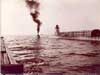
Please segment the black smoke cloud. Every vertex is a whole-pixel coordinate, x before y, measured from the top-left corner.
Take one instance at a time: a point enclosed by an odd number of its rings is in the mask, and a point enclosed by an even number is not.
[[[37,30],[39,34],[40,28],[41,23],[42,24],[40,20],[38,18],[40,13],[39,10],[40,3],[36,0],[26,0],[27,5],[31,11],[32,10],[34,9],[34,12],[30,12],[30,16],[31,15],[34,22],[37,23]]]

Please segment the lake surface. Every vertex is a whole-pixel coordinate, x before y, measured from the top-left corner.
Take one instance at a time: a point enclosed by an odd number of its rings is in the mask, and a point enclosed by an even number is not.
[[[20,64],[24,64],[24,69],[26,73],[29,73],[26,75],[35,75],[30,72],[33,72],[35,68],[35,70],[39,69],[41,73],[38,75],[100,75],[100,42],[90,41],[83,41],[71,40],[67,40],[63,38],[57,37],[55,36],[43,35],[39,38],[36,37],[38,36],[9,36],[5,37],[5,41],[9,51],[10,51],[12,56],[16,62]]]

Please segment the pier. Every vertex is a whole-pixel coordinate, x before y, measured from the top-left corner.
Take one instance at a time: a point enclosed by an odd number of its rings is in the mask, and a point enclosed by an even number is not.
[[[60,32],[60,28],[57,24],[57,27],[55,27],[56,32],[55,33],[56,36],[70,40],[80,40],[83,41],[81,40],[86,41],[100,41],[100,29],[89,30],[75,31],[64,32]]]
[[[91,37],[91,31],[87,30],[83,30],[85,31],[73,31],[67,32],[63,32],[59,33],[62,35],[60,36],[64,36],[68,37],[66,36],[71,37]]]
[[[7,54],[5,45],[4,44],[4,40],[2,36],[0,39],[1,43],[1,47],[0,48],[1,48],[0,53],[1,57],[0,55],[1,59],[0,57],[1,64],[10,64],[10,59],[9,59]]]
[[[1,72],[0,72],[2,75],[11,74],[15,74],[15,75],[19,74],[23,74],[23,65],[22,64],[18,64],[13,58],[11,55],[11,52],[10,54],[9,49],[8,51],[5,43],[4,38],[5,37],[0,37],[1,44],[0,45],[1,50],[0,51],[0,60]]]

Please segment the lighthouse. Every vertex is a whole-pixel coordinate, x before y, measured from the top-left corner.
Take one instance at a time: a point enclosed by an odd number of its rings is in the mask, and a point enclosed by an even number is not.
[[[56,35],[60,35],[60,30],[59,25],[56,25],[55,29],[56,31],[55,35],[56,33]]]

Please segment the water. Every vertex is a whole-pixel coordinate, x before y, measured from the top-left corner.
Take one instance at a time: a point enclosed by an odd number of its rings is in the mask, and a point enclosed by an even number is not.
[[[100,75],[100,42],[86,41],[82,41],[68,40],[54,36],[44,36],[44,35],[40,37],[42,38],[38,38],[35,36],[10,36],[5,38],[5,41],[8,48],[10,52],[11,52],[14,59],[17,63],[21,63],[24,64],[25,67],[24,68],[26,73],[30,71],[31,72],[33,72],[35,68],[37,68],[41,71],[40,75],[59,75]],[[34,66],[37,62],[38,67]],[[31,75],[31,73],[27,74],[29,75],[29,74]]]

